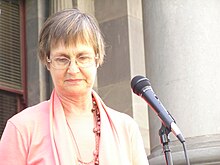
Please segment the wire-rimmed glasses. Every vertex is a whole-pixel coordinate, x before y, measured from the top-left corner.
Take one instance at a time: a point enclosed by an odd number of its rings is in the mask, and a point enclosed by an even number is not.
[[[47,62],[51,64],[51,66],[55,68],[56,69],[64,69],[68,68],[73,60],[67,57],[63,56],[56,56],[50,59],[47,59]],[[81,56],[76,56],[74,60],[76,65],[81,68],[84,68],[92,66],[96,64],[97,62],[98,57],[93,56],[89,55],[79,55]]]

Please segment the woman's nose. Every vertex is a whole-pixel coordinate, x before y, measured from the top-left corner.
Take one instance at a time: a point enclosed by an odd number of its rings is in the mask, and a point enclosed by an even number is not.
[[[77,64],[75,60],[71,60],[70,64],[68,68],[68,72],[71,73],[76,73],[80,72],[79,66]]]

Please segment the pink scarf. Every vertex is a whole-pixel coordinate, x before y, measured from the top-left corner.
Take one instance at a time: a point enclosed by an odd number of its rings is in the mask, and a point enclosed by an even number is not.
[[[76,153],[75,153],[71,138],[66,121],[64,111],[62,107],[61,103],[54,90],[51,96],[50,115],[50,131],[53,150],[55,160],[56,164],[54,165],[77,165]],[[111,119],[107,111],[106,110],[108,109],[97,94],[93,91],[91,92],[96,100],[98,107],[100,111],[101,119],[101,134],[99,152],[99,157],[100,165],[127,165],[129,164],[126,159],[123,158],[124,156],[120,149],[119,135],[116,130],[116,128]]]

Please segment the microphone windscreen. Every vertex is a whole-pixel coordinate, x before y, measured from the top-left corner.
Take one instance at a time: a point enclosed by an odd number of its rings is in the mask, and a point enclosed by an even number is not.
[[[145,87],[147,87],[151,86],[149,79],[146,78],[146,77],[138,75],[139,76],[135,76],[132,80],[131,83],[131,87],[134,93],[138,95],[140,95]]]

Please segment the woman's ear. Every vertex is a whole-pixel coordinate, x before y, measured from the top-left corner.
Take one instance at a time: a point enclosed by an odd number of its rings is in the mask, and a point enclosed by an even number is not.
[[[48,55],[46,59],[45,65],[48,71],[50,71],[50,64],[49,60],[50,62]]]
[[[50,67],[49,63],[45,63],[47,64],[45,65],[48,71],[50,71]]]
[[[100,64],[99,66],[99,62],[96,66],[96,68],[99,68]]]

